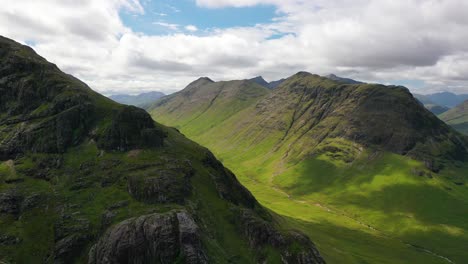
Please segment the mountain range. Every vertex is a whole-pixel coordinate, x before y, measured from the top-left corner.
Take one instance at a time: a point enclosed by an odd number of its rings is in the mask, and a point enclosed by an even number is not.
[[[468,100],[464,101],[464,102],[452,109],[443,113],[443,114],[439,116],[445,122],[464,134],[468,134]]]
[[[468,100],[468,94],[456,94],[449,92],[438,92],[440,93],[426,94],[428,95],[415,94],[415,97],[419,99],[424,104],[433,104],[438,105],[443,107],[452,108],[462,103],[463,101]]]
[[[288,78],[272,90],[251,81],[236,81],[214,82],[206,78],[197,79],[183,90],[155,102],[147,109],[155,119],[166,125],[173,126],[190,138],[210,148],[255,196],[265,206],[275,212],[290,218],[294,227],[313,237],[325,259],[334,263],[461,263],[468,258],[464,245],[468,244],[468,193],[467,187],[468,163],[468,139],[443,122],[425,108],[405,87],[345,82],[304,72],[300,72]]]
[[[61,71],[58,67],[36,54],[32,49],[4,37],[0,38],[0,263],[279,263],[324,263],[323,259],[310,239],[298,230],[290,229],[289,220],[262,207],[248,190],[241,185],[234,174],[223,166],[209,150],[189,140],[176,130],[153,121],[148,113],[139,108],[119,104],[91,90],[85,83]]]
[[[108,97],[116,102],[123,104],[137,106],[142,106],[147,104],[153,102],[158,99],[165,96],[165,94],[161,92],[155,91],[151,91],[153,92],[140,93],[142,94],[134,95],[122,94],[112,95]]]
[[[275,80],[277,81],[267,82],[262,76],[258,76],[248,80],[251,81],[265,87],[270,89],[274,89],[280,85],[285,79]]]

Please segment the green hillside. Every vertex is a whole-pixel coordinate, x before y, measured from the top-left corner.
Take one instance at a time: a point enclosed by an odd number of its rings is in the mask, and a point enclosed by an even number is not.
[[[290,229],[283,218],[266,210],[208,150],[189,140],[174,129],[155,123],[145,111],[135,107],[120,105],[92,91],[86,84],[62,72],[55,66],[39,56],[32,49],[0,36],[0,263],[251,263],[324,263],[313,243],[299,231]]]
[[[448,124],[460,132],[468,135],[468,99],[461,104],[454,108],[440,115],[439,117]]]
[[[241,182],[256,196],[260,203],[274,211],[289,218],[287,223],[308,233],[312,238],[328,263],[463,263],[468,257],[466,250],[468,239],[467,141],[419,104],[406,88],[369,84],[344,84],[312,74],[301,72],[289,78],[276,89],[261,96],[251,96],[250,103],[243,108],[230,109],[228,105],[238,105],[237,99],[230,103],[217,104],[217,96],[197,97],[191,86],[170,98],[158,102],[148,109],[154,118],[169,126],[174,126],[190,138],[212,149],[225,165],[235,172]],[[214,84],[197,86],[197,93],[210,94]],[[197,112],[201,101],[205,101],[204,113]],[[222,121],[212,118],[222,114]],[[185,122],[193,119],[201,122]],[[226,111],[234,114],[225,116]]]

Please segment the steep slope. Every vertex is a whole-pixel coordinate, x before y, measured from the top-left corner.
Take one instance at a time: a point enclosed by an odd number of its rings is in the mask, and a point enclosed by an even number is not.
[[[439,117],[448,124],[450,125],[457,130],[465,134],[468,134],[468,99],[461,104],[450,110],[440,115]]]
[[[259,205],[255,199],[219,161],[206,149],[190,141],[176,131],[154,122],[144,110],[134,107],[120,105],[94,92],[82,82],[62,72],[55,66],[39,56],[32,49],[0,36],[0,199],[0,262],[7,263],[254,263],[262,262],[307,263],[324,263],[314,245],[308,238],[297,231],[291,231],[281,224],[282,218],[270,213]]]
[[[197,116],[207,124],[202,131],[193,132],[191,124],[183,124],[174,119],[165,119],[165,124],[177,127],[189,137],[210,147],[256,196],[262,204],[279,213],[291,217],[291,224],[315,236],[321,245],[321,253],[331,261],[338,263],[348,262],[393,263],[403,262],[420,263],[440,263],[461,262],[468,257],[461,246],[468,243],[468,192],[466,185],[468,171],[466,138],[449,127],[418,103],[406,88],[371,84],[345,84],[305,72],[301,72],[287,79],[280,87],[212,127],[208,117]],[[166,107],[173,104],[171,115],[191,115],[175,105],[173,100],[165,101]],[[156,107],[150,110],[155,118],[168,116],[166,109]],[[340,253],[333,249],[335,241],[340,241]],[[177,98],[179,104],[184,98]]]
[[[168,96],[158,101],[146,109],[150,111],[155,108],[159,109],[162,114],[152,116],[157,120],[163,123],[177,123],[178,127],[186,127],[185,133],[189,133],[193,135],[201,134],[205,131],[216,126],[246,107],[251,105],[269,93],[269,89],[247,80],[243,80],[226,82],[214,82],[208,78],[204,77],[191,83],[183,90],[179,92]]]
[[[433,114],[438,115],[439,115],[449,110],[450,108],[445,106],[439,105],[434,102],[430,99],[429,100],[429,96],[425,95],[417,94],[413,94],[413,95],[417,100],[423,104],[425,108],[432,112]]]
[[[156,100],[165,96],[165,94],[161,92],[155,91],[151,92],[143,93],[136,95],[119,94],[110,96],[108,97],[116,102],[123,104],[131,105],[140,107],[153,102]]]
[[[330,74],[324,77],[326,77],[327,78],[333,81],[334,81],[345,84],[363,84],[363,82],[358,81],[348,78],[346,78],[340,77],[334,74]]]
[[[277,81],[267,82],[262,76],[258,76],[256,77],[248,80],[255,83],[256,83],[269,89],[274,89],[278,87],[281,83],[285,81],[285,79],[275,80]]]

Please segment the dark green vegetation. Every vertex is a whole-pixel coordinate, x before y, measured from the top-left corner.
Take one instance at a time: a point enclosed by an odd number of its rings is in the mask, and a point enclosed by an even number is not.
[[[271,213],[258,204],[254,197],[237,180],[208,150],[187,139],[177,131],[154,122],[146,112],[137,108],[118,104],[94,92],[80,81],[62,72],[54,65],[41,58],[32,49],[0,36],[0,263],[259,263],[324,263],[310,240],[298,231],[289,229],[283,218]]]
[[[448,124],[450,125],[457,130],[465,134],[468,134],[468,100],[467,100],[462,103],[454,108],[440,115],[439,117]]]
[[[165,94],[161,92],[154,91],[152,92],[143,93],[138,95],[133,95],[121,94],[109,96],[109,98],[119,103],[124,104],[136,106],[143,106],[149,103],[153,102],[158,99],[165,96]]]
[[[156,103],[148,109],[154,118],[167,125],[174,126],[186,135],[213,150],[263,205],[286,217],[285,223],[310,235],[327,261],[331,263],[464,263],[468,257],[466,246],[468,242],[468,162],[467,139],[444,123],[418,103],[406,88],[373,84],[347,84],[307,73],[301,72],[289,78],[273,91],[251,84],[247,94],[243,92],[248,85],[240,81],[214,83],[198,81],[184,90]]]

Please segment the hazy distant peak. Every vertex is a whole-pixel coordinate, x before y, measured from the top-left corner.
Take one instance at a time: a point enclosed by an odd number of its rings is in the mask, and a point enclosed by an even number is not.
[[[258,76],[251,79],[248,79],[248,81],[253,82],[269,89],[274,89],[284,82],[285,80],[286,79],[282,79],[274,81],[268,82],[261,76]]]
[[[325,76],[325,78],[327,78],[331,80],[347,84],[361,84],[364,82],[357,81],[349,78],[345,78],[338,76],[334,74],[330,74]]]

